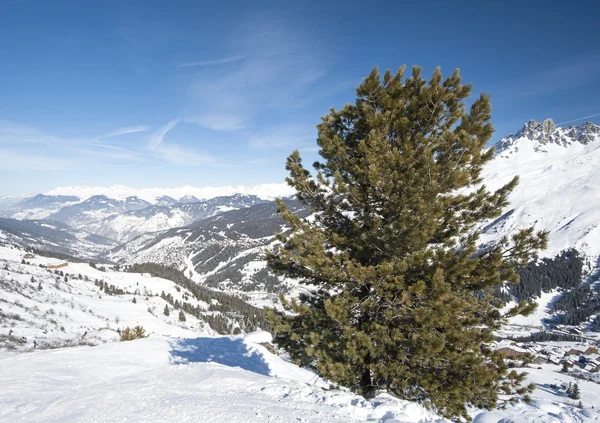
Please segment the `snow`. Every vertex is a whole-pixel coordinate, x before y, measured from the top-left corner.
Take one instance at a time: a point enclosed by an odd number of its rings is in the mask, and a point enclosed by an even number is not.
[[[439,422],[446,421],[417,404],[397,399],[384,393],[369,401],[342,389],[331,389],[325,381],[271,353],[256,342],[265,340],[263,333],[253,333],[246,337],[218,337],[204,336],[180,339],[157,337],[127,342],[107,344],[91,348],[85,347],[40,351],[16,355],[0,355],[3,394],[0,398],[0,421],[13,422],[147,422],[270,422]],[[579,381],[584,409],[580,410],[571,406],[562,393],[556,395],[549,385],[569,381],[569,376],[557,373],[548,367],[541,370],[525,369],[530,372],[529,381],[538,385],[532,403],[517,402],[502,410],[488,412],[474,409],[470,412],[475,422],[600,422],[600,413],[589,408],[600,393],[600,385]]]
[[[178,199],[185,197],[195,197],[200,200],[205,200],[221,196],[228,196],[238,194],[255,195],[264,200],[272,200],[278,197],[290,196],[295,194],[294,189],[285,184],[278,184],[273,183],[253,186],[245,186],[241,185],[235,186],[213,187],[195,187],[187,186],[176,188],[155,188],[135,189],[119,185],[115,185],[108,187],[91,187],[81,186],[59,187],[44,193],[46,195],[66,195],[79,197],[82,201],[96,195],[103,195],[112,199],[123,200],[129,197],[136,197],[154,204],[158,201],[159,197],[166,196]]]
[[[567,145],[553,143],[543,144],[526,134],[516,138],[507,137],[498,144],[501,148],[493,160],[485,165],[482,175],[489,189],[494,190],[509,182],[515,175],[519,175],[521,181],[509,197],[510,205],[505,211],[513,210],[512,214],[496,223],[483,234],[482,241],[487,242],[496,240],[521,228],[533,226],[538,230],[545,229],[550,230],[548,249],[543,252],[543,256],[553,256],[568,248],[575,248],[595,261],[600,254],[600,214],[596,205],[600,203],[600,174],[597,170],[600,166],[600,136],[596,135],[589,143],[585,144],[567,138]],[[559,128],[554,132],[555,136],[563,136],[566,130]]]
[[[272,341],[272,334],[266,331],[255,331],[245,335],[244,340],[248,342],[259,343],[271,343]]]
[[[382,395],[371,402],[345,391],[325,389],[327,384],[312,373],[284,361],[260,346],[243,339],[226,337],[202,337],[186,339],[153,338],[105,345],[93,348],[78,348],[38,352],[0,358],[0,371],[3,381],[3,394],[0,398],[0,421],[21,422],[169,422],[327,422],[402,421],[406,422],[439,421],[432,413],[417,405]]]
[[[0,289],[1,294],[0,335],[5,336],[11,333],[14,338],[26,340],[25,344],[16,349],[33,350],[35,340],[39,346],[56,346],[68,344],[97,344],[118,339],[117,329],[142,325],[151,336],[195,336],[199,333],[214,333],[204,322],[190,315],[186,315],[186,322],[180,322],[176,312],[166,317],[163,313],[166,303],[159,295],[163,292],[182,302],[184,295],[189,294],[186,301],[205,309],[207,304],[194,300],[192,295],[169,280],[145,276],[141,274],[110,271],[105,272],[92,268],[86,263],[70,263],[60,270],[68,274],[67,280],[38,265],[59,265],[62,260],[37,256],[28,260],[32,265],[20,264],[25,251],[0,245]],[[97,279],[130,293],[120,295],[107,295],[93,283]],[[136,303],[131,302],[136,297]]]

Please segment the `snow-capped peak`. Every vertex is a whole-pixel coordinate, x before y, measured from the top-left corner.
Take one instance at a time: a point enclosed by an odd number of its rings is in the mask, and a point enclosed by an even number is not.
[[[508,157],[522,150],[537,152],[548,153],[552,150],[561,153],[564,148],[575,145],[584,146],[594,142],[600,140],[600,127],[591,122],[587,122],[578,126],[570,126],[566,128],[557,127],[551,119],[547,119],[542,122],[537,122],[533,120],[526,123],[521,130],[502,139],[496,145],[496,156]],[[555,147],[559,147],[558,151]]]
[[[105,196],[109,198],[122,201],[130,197],[136,197],[154,204],[159,203],[166,197],[176,199],[195,198],[199,200],[208,200],[216,197],[233,195],[237,194],[254,195],[264,200],[271,200],[277,197],[286,197],[294,194],[294,190],[286,184],[262,184],[264,185],[246,186],[202,187],[195,187],[187,186],[176,188],[157,188],[135,189],[120,185],[115,185],[108,187],[91,187],[79,186],[61,187],[45,192],[46,195],[65,195],[78,197],[83,201],[94,196]]]

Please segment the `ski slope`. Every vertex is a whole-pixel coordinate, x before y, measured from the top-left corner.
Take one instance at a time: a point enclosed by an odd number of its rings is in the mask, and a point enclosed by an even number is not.
[[[214,333],[204,321],[186,313],[186,322],[179,321],[178,312],[160,296],[163,292],[182,302],[185,295],[189,301],[194,301],[192,295],[171,281],[142,274],[100,270],[92,267],[87,263],[71,263],[60,269],[67,277],[55,274],[53,270],[40,267],[62,264],[64,260],[38,256],[26,259],[28,264],[21,264],[26,252],[19,248],[0,245],[0,337],[5,341],[10,337],[8,345],[22,351],[37,348],[54,348],[62,345],[95,344],[119,340],[117,330],[142,325],[149,334],[161,336],[195,336],[199,333]],[[127,293],[120,295],[109,295],[96,285],[94,281],[101,281]],[[206,310],[209,305],[197,300],[194,304]],[[166,305],[171,311],[169,317],[163,314]]]
[[[542,123],[530,122],[518,133],[502,139],[496,146],[496,155],[483,169],[482,176],[489,189],[495,191],[518,174],[521,181],[509,197],[510,204],[503,216],[483,226],[482,242],[493,242],[522,228],[533,226],[538,230],[550,230],[548,249],[543,252],[544,256],[551,257],[569,248],[574,248],[591,259],[593,267],[600,254],[600,212],[597,206],[600,202],[600,126],[589,123],[568,130],[555,127],[550,118]]]
[[[257,343],[266,340],[264,335],[252,333],[246,337],[151,338],[127,342],[107,344],[92,348],[84,347],[19,354],[0,354],[0,372],[2,379],[0,402],[0,421],[9,423],[42,422],[74,423],[79,422],[301,422],[442,422],[446,421],[415,403],[399,400],[384,393],[369,401],[345,390],[329,389],[329,385],[308,371],[286,362]],[[600,385],[581,381],[582,402],[588,406],[581,410],[569,405],[572,401],[551,393],[550,385],[570,378],[547,367],[541,370],[533,369],[529,380],[538,384],[532,404],[517,402],[505,409],[490,412],[470,410],[475,422],[600,422],[600,413],[590,408],[600,393]]]

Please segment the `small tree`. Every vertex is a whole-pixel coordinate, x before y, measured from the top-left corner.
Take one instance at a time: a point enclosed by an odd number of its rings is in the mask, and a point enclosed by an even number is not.
[[[133,297],[132,302],[134,304],[138,303],[137,302],[136,297]]]
[[[186,317],[183,311],[184,310],[180,310],[178,318],[179,318],[179,321],[184,322],[186,321]]]
[[[580,399],[580,390],[578,384],[579,383],[575,383],[568,394],[569,398],[577,400]]]
[[[563,361],[562,365],[561,372],[566,373],[569,371],[568,364],[566,361]]]
[[[40,290],[44,289],[43,288],[41,282],[39,282],[38,285],[37,289]]]
[[[505,283],[518,283],[515,267],[526,264],[546,244],[547,234],[528,228],[481,249],[476,228],[486,220],[497,218],[508,204],[508,196],[518,182],[517,177],[493,193],[487,190],[480,177],[482,166],[494,156],[494,150],[485,148],[493,133],[490,100],[485,94],[474,100],[468,112],[465,102],[471,92],[471,85],[463,85],[458,70],[444,81],[438,68],[427,82],[417,66],[405,80],[403,67],[394,75],[387,71],[382,80],[376,68],[357,89],[357,101],[325,116],[317,127],[321,159],[313,165],[316,172],[314,178],[304,166],[297,150],[287,160],[288,184],[296,189],[297,197],[313,214],[311,219],[302,219],[278,200],[279,211],[293,232],[276,235],[282,246],[266,255],[271,270],[299,280],[310,288],[297,300],[281,299],[290,314],[270,313],[278,344],[288,350],[294,361],[369,398],[382,388],[401,398],[432,406],[443,416],[469,419],[466,404],[487,409],[496,408],[499,394],[527,394],[533,386],[522,387],[525,374],[509,370],[502,355],[488,346],[509,316],[531,312],[536,304],[523,302],[504,315],[492,293]]]
[[[171,315],[170,314],[169,308],[168,305],[165,305],[164,311],[164,315],[167,316]]]
[[[132,329],[128,327],[123,331],[118,332],[121,334],[120,340],[123,341],[129,341],[137,339],[146,338],[150,335],[145,334],[145,329],[141,326],[138,325]]]

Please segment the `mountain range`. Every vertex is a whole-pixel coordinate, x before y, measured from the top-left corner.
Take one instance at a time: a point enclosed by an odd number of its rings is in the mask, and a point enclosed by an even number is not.
[[[104,188],[66,187],[27,197],[0,200],[0,235],[25,245],[120,263],[155,262],[175,267],[186,272],[195,282],[219,289],[255,294],[257,304],[266,298],[269,302],[280,289],[293,289],[293,283],[271,275],[261,259],[264,249],[274,242],[273,234],[284,227],[272,200],[276,197],[285,197],[289,207],[307,216],[300,203],[293,199],[293,189],[284,185],[272,184],[252,187],[151,189],[137,190],[119,186]],[[495,190],[519,174],[520,182],[509,198],[511,204],[500,218],[482,223],[482,243],[490,243],[521,228],[529,226],[550,231],[549,246],[542,256],[551,257],[569,248],[576,248],[589,262],[586,271],[591,272],[596,268],[600,254],[600,210],[600,127],[591,123],[561,129],[549,119],[542,122],[528,121],[520,130],[501,139],[495,146],[495,157],[483,167],[482,179],[489,189]]]

